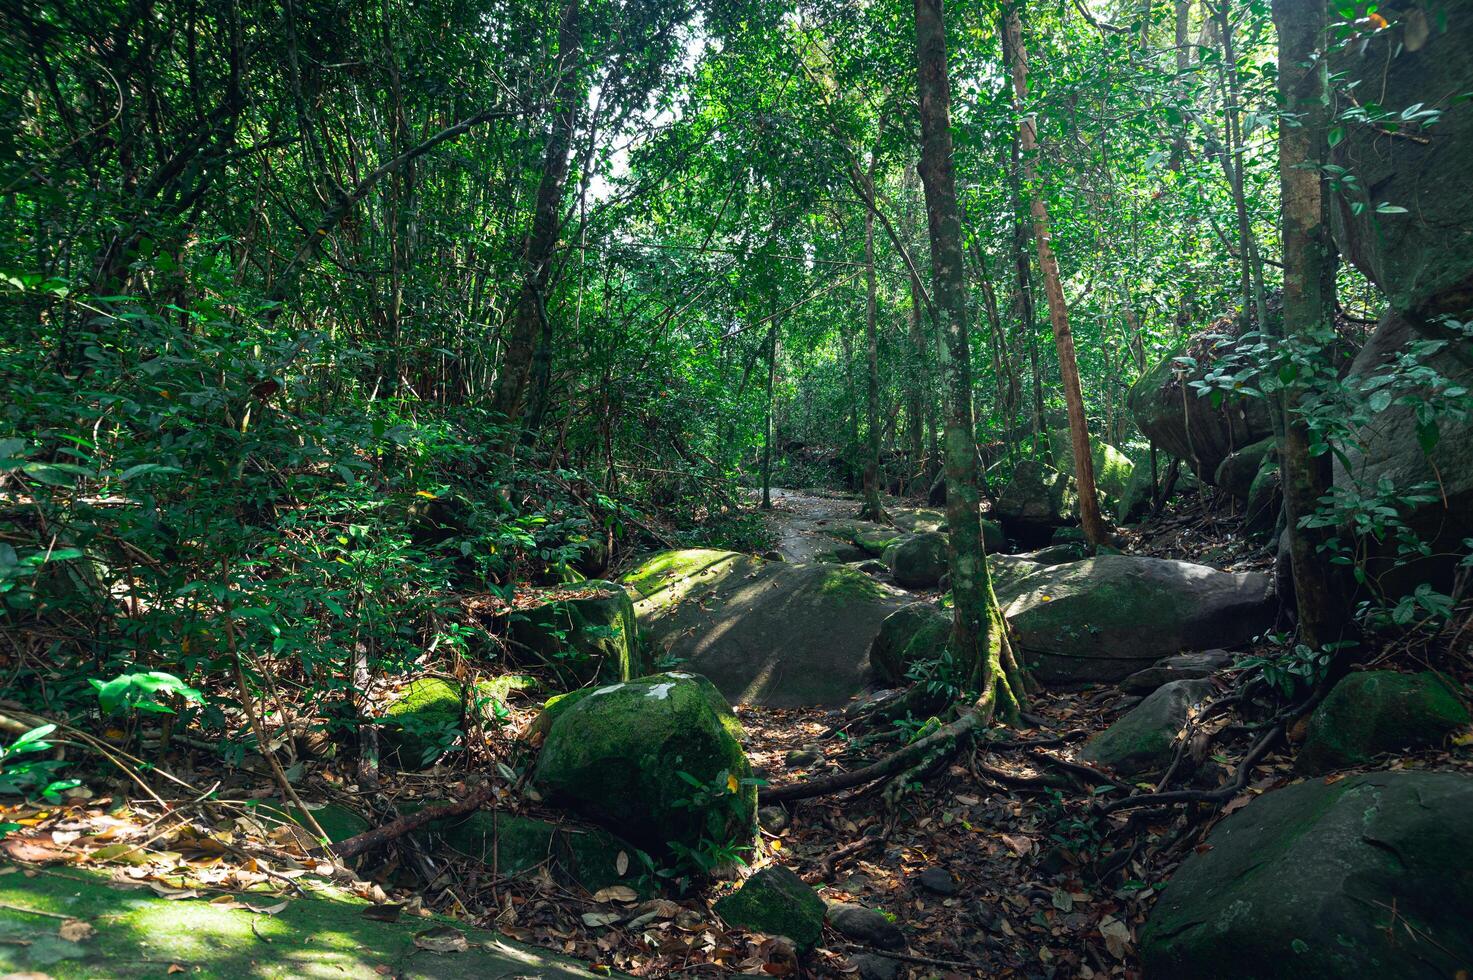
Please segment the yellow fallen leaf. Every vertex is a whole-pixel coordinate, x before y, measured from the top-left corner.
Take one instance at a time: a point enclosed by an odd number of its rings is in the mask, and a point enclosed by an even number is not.
[[[733,794],[737,793],[740,787],[739,781],[735,775],[728,774],[727,787],[729,792]]]
[[[1451,740],[1453,745],[1460,747],[1465,747],[1473,745],[1473,730],[1460,733],[1453,736]]]

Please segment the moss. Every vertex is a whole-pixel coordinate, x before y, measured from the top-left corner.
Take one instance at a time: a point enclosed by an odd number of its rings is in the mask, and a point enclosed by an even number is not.
[[[876,680],[884,685],[905,683],[909,669],[919,662],[935,659],[947,641],[953,618],[929,602],[915,602],[902,607],[883,621],[869,651],[870,664]]]
[[[894,528],[863,528],[854,532],[852,540],[854,544],[862,549],[872,557],[881,557],[888,547],[899,542],[904,538],[908,536],[908,532]]]
[[[620,582],[634,589],[641,599],[654,599],[658,597],[664,602],[676,602],[689,590],[676,587],[681,583],[693,583],[698,577],[713,578],[726,573],[733,564],[745,558],[740,553],[710,549],[681,549],[656,553],[641,561],[621,577]]]
[[[863,601],[884,598],[885,592],[871,577],[855,569],[847,567],[828,568],[818,587],[818,593],[823,596]]]
[[[385,708],[382,729],[387,749],[386,758],[404,768],[417,768],[430,765],[443,753],[447,732],[459,729],[462,718],[462,689],[460,685],[437,678],[421,678],[410,683]]]
[[[1304,744],[1296,762],[1302,772],[1317,773],[1358,764],[1384,752],[1407,748],[1421,748],[1439,744],[1449,733],[1470,723],[1470,713],[1447,683],[1431,671],[1412,675],[1383,670],[1352,674],[1337,684],[1311,716]]]
[[[184,968],[184,976],[206,980],[238,980],[245,977],[273,980],[329,976],[351,980],[375,980],[384,976],[430,976],[445,980],[522,975],[556,978],[589,978],[593,974],[549,954],[519,945],[498,934],[439,917],[405,917],[399,922],[372,921],[362,915],[369,903],[301,881],[308,895],[289,898],[276,914],[259,914],[208,901],[213,893],[198,899],[166,900],[139,886],[120,886],[101,875],[73,869],[47,869],[31,878],[17,873],[0,879],[0,974],[49,976],[57,980],[87,980],[98,977],[166,978]],[[414,934],[439,925],[464,932],[471,948],[451,956],[435,957],[416,947]],[[61,940],[55,930],[64,917],[96,924],[97,934],[80,942]],[[236,896],[241,901],[268,907],[282,902],[276,895]]]
[[[1128,456],[1115,447],[1098,439],[1091,439],[1091,458],[1097,488],[1102,497],[1101,506],[1112,510],[1125,495],[1135,466]],[[1049,436],[1055,466],[1061,472],[1073,478],[1074,468],[1072,441],[1068,430],[1054,430]]]
[[[554,670],[563,685],[574,686],[596,680],[626,680],[647,672],[649,665],[642,659],[633,604],[627,592],[617,584],[596,580],[583,583],[583,588],[600,590],[592,594],[576,598],[551,600],[517,614],[512,620],[511,631],[516,644],[514,652],[526,651]]]
[[[762,870],[750,877],[738,891],[715,902],[715,910],[727,924],[771,935],[786,936],[804,950],[812,948],[821,937],[825,912],[824,901],[790,869],[777,865]]]
[[[667,673],[578,692],[549,707],[551,718],[534,779],[550,800],[565,805],[652,851],[663,853],[671,842],[696,849],[705,838],[722,845],[749,845],[755,833],[756,792],[753,786],[740,785],[735,796],[725,794],[724,774],[740,782],[750,777],[750,768],[740,742],[741,726],[718,691],[705,679],[691,674]],[[679,775],[681,771],[718,793],[715,798],[696,802],[697,790]]]

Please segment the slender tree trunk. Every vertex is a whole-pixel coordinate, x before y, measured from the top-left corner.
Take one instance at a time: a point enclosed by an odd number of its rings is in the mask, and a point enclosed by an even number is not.
[[[762,491],[761,508],[770,510],[772,506],[770,490],[771,486],[771,472],[772,446],[774,435],[773,402],[776,355],[778,339],[778,319],[774,317],[771,324],[767,341],[768,357],[765,402],[765,428],[761,469]]]
[[[925,401],[929,391],[929,381],[926,365],[927,344],[923,327],[918,290],[913,278],[910,284],[909,339],[910,343],[907,404],[910,482],[906,492],[915,493],[915,481],[925,481],[924,453]]]
[[[1177,76],[1174,84],[1178,98],[1183,104],[1187,101],[1185,75],[1191,65],[1191,52],[1188,45],[1189,37],[1190,0],[1175,0],[1175,60]],[[1172,170],[1180,171],[1183,165],[1187,149],[1185,126],[1184,120],[1179,131],[1174,137],[1171,150],[1169,165]]]
[[[1058,355],[1068,415],[1082,528],[1087,541],[1093,546],[1106,543],[1107,533],[1099,507],[1075,348],[1059,276],[1057,261],[1052,249],[1048,214],[1034,164],[1037,147],[1032,117],[1020,116],[1020,136],[1023,176],[1028,188],[1040,269],[1043,278]],[[1015,3],[1008,9],[1005,36],[1011,63],[1016,109],[1021,113],[1027,94],[1027,57],[1022,41],[1021,20]]]
[[[915,11],[921,131],[920,173],[924,184],[932,259],[933,294],[939,327],[951,352],[947,365],[950,396],[945,431],[945,464],[951,589],[955,608],[950,647],[960,663],[971,664],[972,687],[980,693],[973,714],[985,723],[995,714],[1010,718],[1018,711],[1025,691],[1007,644],[1006,626],[992,588],[982,539],[979,500],[979,463],[975,442],[969,340],[960,215],[956,197],[949,103],[949,79],[941,0],[915,0]]]
[[[1043,453],[1048,445],[1044,413],[1043,387],[1037,348],[1028,225],[1024,219],[1020,176],[1021,164],[1019,137],[1015,134],[1010,141],[1010,163],[1008,174],[1013,206],[1013,253],[1017,294],[1017,307],[1020,329],[1026,344],[1032,381],[1032,416],[1035,453]],[[1004,20],[1002,37],[1006,40],[1006,25]]]
[[[1272,327],[1268,317],[1261,262],[1247,207],[1241,129],[1240,125],[1241,93],[1227,0],[1222,0],[1217,12],[1223,47],[1223,57],[1220,68],[1225,98],[1225,150],[1222,157],[1234,200],[1242,259],[1241,287],[1244,307],[1241,320],[1245,329],[1251,316],[1257,316],[1259,331],[1270,331]]]
[[[876,522],[886,522],[888,518],[884,510],[879,485],[881,442],[879,395],[877,308],[877,290],[874,259],[874,215],[872,210],[867,210],[865,216],[866,315],[867,373],[867,442],[863,476],[863,505],[860,516]],[[873,166],[868,177],[870,193],[873,198]]]
[[[533,226],[524,251],[525,277],[518,296],[503,354],[492,407],[514,425],[521,419],[534,355],[545,316],[545,291],[550,278],[551,264],[561,226],[561,204],[570,162],[576,118],[581,99],[577,83],[582,32],[580,0],[569,0],[560,18],[558,62],[550,100],[554,115],[544,154],[543,167],[536,198]]]
[[[1284,262],[1283,327],[1288,343],[1318,348],[1333,338],[1335,259],[1328,223],[1328,202],[1321,170],[1327,157],[1330,108],[1324,42],[1327,23],[1326,4],[1299,0],[1274,0],[1273,11],[1279,34],[1279,91],[1284,113],[1280,119],[1279,140]],[[1333,530],[1302,528],[1300,521],[1312,514],[1333,483],[1330,453],[1312,454],[1309,429],[1300,409],[1309,395],[1304,379],[1297,379],[1283,389],[1285,429],[1279,450],[1301,642],[1317,650],[1343,638],[1349,622],[1346,594],[1332,564],[1318,550]]]

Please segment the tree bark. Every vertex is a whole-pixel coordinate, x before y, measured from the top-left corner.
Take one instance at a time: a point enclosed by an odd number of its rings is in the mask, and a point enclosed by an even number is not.
[[[1075,348],[1059,276],[1057,260],[1052,250],[1048,213],[1038,181],[1034,162],[1037,149],[1036,135],[1032,117],[1020,115],[1019,124],[1023,174],[1029,193],[1035,240],[1059,359],[1062,385],[1064,389],[1075,468],[1081,523],[1087,541],[1093,546],[1106,543],[1107,533],[1099,507]],[[1022,42],[1021,19],[1016,3],[1008,8],[1005,35],[1007,52],[1010,57],[1016,109],[1021,114],[1027,93],[1027,56]]]
[[[1330,109],[1324,40],[1327,27],[1326,4],[1301,0],[1274,0],[1273,11],[1279,34],[1279,91],[1284,113],[1280,118],[1279,141],[1284,263],[1283,328],[1287,345],[1311,352],[1321,350],[1334,336],[1335,259],[1328,221],[1328,201],[1321,169],[1327,156]],[[1303,528],[1300,522],[1315,511],[1321,497],[1330,492],[1332,480],[1330,453],[1312,453],[1309,428],[1300,409],[1309,394],[1306,378],[1298,377],[1283,389],[1284,433],[1279,450],[1291,560],[1299,618],[1299,641],[1317,651],[1343,638],[1349,621],[1347,599],[1333,565],[1319,551],[1330,530]]]
[[[994,716],[1015,717],[1024,696],[1023,684],[1007,644],[1006,626],[993,590],[985,558],[979,504],[979,462],[976,448],[960,214],[956,197],[949,104],[950,96],[942,0],[914,0],[921,132],[920,172],[925,190],[932,261],[933,294],[938,324],[950,352],[946,367],[950,395],[944,435],[950,577],[955,612],[950,647],[959,663],[970,665],[971,687],[980,693],[971,713],[986,722]]]
[[[582,36],[580,0],[569,0],[561,15],[558,34],[558,64],[551,95],[553,118],[544,153],[543,167],[536,198],[533,223],[524,251],[525,273],[511,321],[493,399],[493,408],[514,426],[522,417],[534,354],[545,315],[545,292],[550,276],[552,259],[561,227],[561,203],[570,163],[574,130],[581,97],[577,83]]]
[[[867,210],[865,216],[866,332],[867,358],[867,443],[863,474],[863,505],[860,516],[869,520],[883,523],[888,521],[882,502],[879,484],[881,441],[880,429],[877,309],[877,289],[874,258],[874,210]],[[866,178],[873,198],[873,163]]]
[[[774,317],[770,326],[767,340],[768,356],[765,396],[765,424],[763,450],[761,469],[762,493],[761,505],[762,509],[770,510],[772,506],[770,491],[771,487],[771,472],[772,446],[774,434],[773,401],[776,356],[778,339],[778,319]]]

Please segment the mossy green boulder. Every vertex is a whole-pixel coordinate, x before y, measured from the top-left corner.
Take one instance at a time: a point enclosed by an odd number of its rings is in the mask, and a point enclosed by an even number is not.
[[[1068,475],[1038,460],[1024,459],[1015,466],[1008,482],[998,496],[994,512],[1007,534],[1024,541],[1047,541],[1055,527],[1077,518],[1077,498]]]
[[[386,761],[405,769],[421,769],[433,764],[452,746],[461,734],[463,699],[462,685],[439,678],[420,678],[410,683],[391,699],[384,711],[381,729],[384,739]]]
[[[1462,773],[1405,771],[1358,774],[1333,783],[1315,779],[1264,794],[1222,820],[1167,881],[1138,937],[1145,977],[1205,980],[1319,980],[1454,978],[1473,961],[1473,779]]]
[[[888,548],[901,542],[911,536],[911,532],[892,527],[871,526],[857,529],[853,537],[854,544],[872,557],[882,557]]]
[[[1207,696],[1214,689],[1210,679],[1172,681],[1158,688],[1109,727],[1090,738],[1081,751],[1081,759],[1105,767],[1127,778],[1163,771],[1172,763],[1192,706]]]
[[[1119,449],[1097,438],[1091,438],[1090,443],[1092,465],[1101,508],[1108,512],[1113,511],[1124,495],[1134,469],[1134,462]],[[1069,430],[1056,430],[1049,433],[1049,437],[1055,468],[1072,480],[1075,475],[1072,441]]]
[[[1407,675],[1390,671],[1370,671],[1351,674],[1340,681],[1311,715],[1304,742],[1296,759],[1297,769],[1307,774],[1317,774],[1364,763],[1379,754],[1407,748],[1423,748],[1439,745],[1449,734],[1472,723],[1469,711],[1447,680],[1430,671]]]
[[[906,589],[934,589],[947,572],[949,567],[948,542],[946,535],[939,532],[927,532],[912,536],[901,542],[887,553],[887,560],[896,583]]]
[[[761,870],[746,880],[737,892],[719,899],[715,904],[715,910],[728,925],[770,935],[785,936],[803,950],[812,949],[821,937],[826,911],[825,902],[791,870],[779,864]]]
[[[112,882],[103,874],[68,868],[49,868],[32,877],[17,873],[0,877],[0,975],[72,980],[122,977],[163,980],[175,975],[206,980],[292,980],[307,977],[377,980],[390,976],[463,980],[521,977],[591,980],[595,975],[574,962],[515,942],[499,934],[440,917],[403,916],[394,923],[366,918],[367,902],[299,878],[306,895],[238,894],[233,904],[213,903],[214,890],[194,899],[168,900],[151,892],[143,883]],[[414,938],[429,929],[461,931],[469,946],[458,953],[440,955],[418,946]],[[70,917],[96,926],[95,934],[78,942],[59,938],[58,927]],[[243,904],[267,908],[285,906],[269,914],[239,907]]]
[[[1232,453],[1219,464],[1213,476],[1214,485],[1242,501],[1247,499],[1252,483],[1267,459],[1275,456],[1276,439],[1268,437]]]
[[[427,828],[445,847],[496,869],[498,876],[518,877],[547,867],[557,881],[579,886],[592,894],[612,885],[628,885],[643,895],[654,893],[648,882],[640,878],[642,871],[635,846],[601,829],[574,826],[564,822],[555,823],[523,815],[491,811],[479,811],[468,815],[435,821]]]
[[[1276,610],[1270,578],[1260,573],[1231,573],[1187,562],[1125,555],[1099,555],[1090,559],[1051,566],[1037,566],[1029,575],[993,583],[1004,613],[1015,632],[1021,653],[1037,679],[1047,684],[1114,683],[1166,656],[1186,650],[1233,648],[1245,644],[1271,626]]]
[[[869,657],[875,680],[882,685],[905,684],[910,668],[920,662],[936,659],[944,648],[951,630],[952,617],[930,602],[914,602],[899,609],[884,620],[870,648]]]
[[[570,598],[552,598],[569,592],[566,588],[553,590],[547,602],[513,615],[511,622],[512,656],[519,660],[534,659],[552,668],[563,686],[572,687],[598,680],[609,681],[627,680],[649,672],[651,667],[639,644],[633,601],[622,586],[607,581],[591,580],[577,584],[577,595]]]
[[[770,562],[737,553],[700,549],[656,553],[640,562],[622,580],[636,593],[635,613],[652,649],[713,682],[729,702],[783,707],[844,705],[868,683],[868,649],[883,619],[912,597],[849,566],[822,563]]]
[[[752,772],[741,744],[742,728],[721,694],[703,677],[674,671],[575,692],[557,703],[536,765],[534,783],[550,803],[566,807],[659,856],[680,848],[701,849],[706,843],[726,847],[751,845],[755,835],[756,789],[746,783]]]

